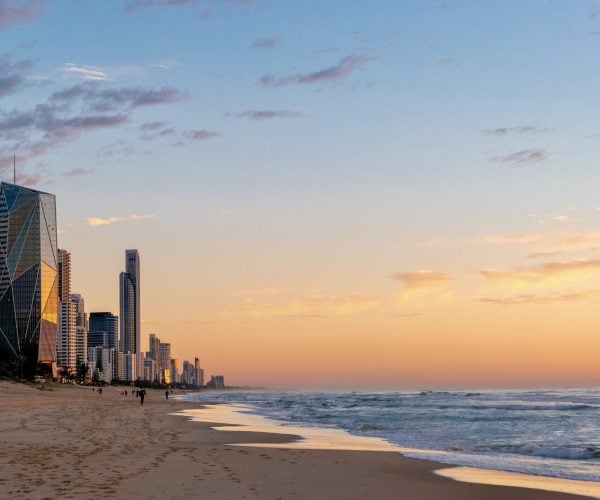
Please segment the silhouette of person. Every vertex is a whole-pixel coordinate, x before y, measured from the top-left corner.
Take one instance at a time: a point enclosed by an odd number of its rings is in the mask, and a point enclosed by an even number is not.
[[[168,401],[169,398],[169,392],[167,389],[165,392],[165,396]]]
[[[139,394],[141,405],[143,405],[144,401],[145,393],[145,389],[141,389],[139,392]]]

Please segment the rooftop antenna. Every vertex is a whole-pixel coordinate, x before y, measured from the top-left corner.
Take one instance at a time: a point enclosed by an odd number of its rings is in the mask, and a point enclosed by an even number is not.
[[[16,153],[13,153],[13,183],[16,184]]]

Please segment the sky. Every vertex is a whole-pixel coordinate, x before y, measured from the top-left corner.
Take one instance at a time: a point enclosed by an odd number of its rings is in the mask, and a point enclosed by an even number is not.
[[[17,156],[17,183],[56,194],[60,245],[72,253],[72,290],[84,296],[87,311],[118,311],[118,273],[124,269],[124,249],[138,248],[141,262],[142,349],[148,349],[148,332],[171,344],[173,356],[181,360],[199,356],[207,374],[224,374],[227,384],[284,387],[426,388],[433,387],[528,387],[600,385],[600,167],[600,1],[381,0],[0,0],[0,179],[12,182],[12,154]]]

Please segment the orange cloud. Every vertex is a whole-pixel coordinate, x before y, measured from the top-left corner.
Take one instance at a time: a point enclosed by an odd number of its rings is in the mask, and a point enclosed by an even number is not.
[[[518,286],[542,284],[555,281],[564,281],[572,279],[576,276],[587,276],[597,274],[600,270],[600,259],[594,259],[592,260],[576,260],[557,262],[553,262],[527,268],[515,268],[502,270],[496,269],[485,269],[480,271],[480,275],[485,278],[488,284],[493,285],[501,285]]]
[[[554,295],[540,295],[522,294],[517,296],[505,298],[492,298],[484,297],[477,299],[480,302],[506,306],[529,305],[536,305],[560,302],[574,302],[596,297],[600,295],[600,291],[596,290],[591,290],[587,291],[576,292]]]
[[[454,280],[448,275],[440,272],[429,270],[418,270],[420,271],[397,273],[391,276],[392,278],[401,281],[405,287],[406,291],[410,291],[428,289],[444,287],[452,282]]]
[[[254,317],[287,316],[321,317],[332,316],[344,316],[380,307],[381,302],[375,298],[353,294],[344,296],[338,296],[316,295],[308,298],[284,300],[279,301],[275,300],[269,301],[256,299],[255,297],[245,297],[240,305],[226,310],[225,315],[237,315]]]

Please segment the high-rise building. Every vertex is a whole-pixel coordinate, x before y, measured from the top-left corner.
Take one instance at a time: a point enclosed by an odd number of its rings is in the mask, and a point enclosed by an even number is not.
[[[174,383],[179,383],[181,382],[180,375],[181,375],[180,366],[178,359],[170,359],[170,368],[171,382]]]
[[[63,249],[58,249],[58,300],[61,301],[70,300],[71,280],[71,253]]]
[[[89,366],[93,379],[95,374],[99,381],[103,381],[110,384],[114,377],[116,363],[118,355],[116,349],[103,346],[98,346],[96,347],[89,347],[88,352]]]
[[[159,345],[160,359],[159,368],[162,370],[166,369],[170,369],[171,363],[170,365],[171,355],[171,343],[164,343],[160,342]]]
[[[84,298],[79,294],[71,294],[71,300],[76,306],[76,362],[78,367],[82,364],[87,364],[87,350],[88,328],[88,321],[87,314],[85,311]]]
[[[118,352],[118,379],[122,381],[132,382],[137,379],[137,370],[136,363],[137,359],[135,354],[127,352],[128,353]],[[142,370],[143,373],[143,367]]]
[[[197,357],[195,357],[194,362],[194,385],[201,387],[203,384],[203,375],[202,370],[200,366],[200,359]]]
[[[58,268],[56,214],[56,200],[54,195],[4,182],[0,184],[0,359],[18,364],[25,373],[33,373],[38,366],[52,367],[56,360],[56,338],[58,314]]]
[[[57,343],[56,347],[57,351],[57,362],[58,366],[69,371],[74,372],[77,367],[77,335],[76,324],[77,306],[71,299],[71,260],[70,253],[63,249],[58,249],[58,297],[59,301],[58,318]]]
[[[149,348],[148,357],[155,362],[155,372],[152,376],[152,380],[156,380],[160,382],[162,377],[159,375],[161,363],[160,360],[160,339],[153,333],[149,333]]]
[[[63,300],[59,302],[58,320],[57,341],[57,364],[58,366],[71,372],[75,371],[77,367],[77,347],[76,343],[77,337],[76,321],[77,317],[77,307],[75,303],[70,300]]]
[[[125,250],[125,271],[120,273],[120,315],[121,319],[120,326],[120,336],[119,343],[120,351],[125,353],[142,354],[141,347],[140,312],[140,267],[139,254],[137,250]],[[140,379],[143,375],[143,365],[140,361],[137,366],[138,371],[137,374]]]
[[[91,312],[89,318],[88,347],[103,346],[114,348],[118,347],[117,346],[118,317],[109,312]]]

